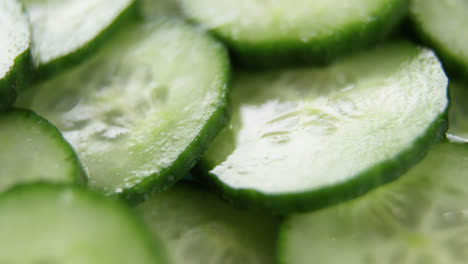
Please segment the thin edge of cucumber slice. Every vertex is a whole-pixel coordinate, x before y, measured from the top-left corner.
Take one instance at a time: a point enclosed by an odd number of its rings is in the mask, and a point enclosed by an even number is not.
[[[105,45],[106,41],[112,37],[124,25],[140,18],[139,9],[139,1],[133,0],[133,2],[122,11],[113,21],[113,22],[106,27],[97,35],[78,49],[64,56],[56,58],[44,64],[36,65],[36,72],[34,72],[33,78],[34,82],[41,82],[48,79],[53,76],[74,66],[79,64],[97,52],[101,47]]]
[[[70,175],[71,179],[71,183],[82,185],[87,185],[87,175],[74,149],[63,136],[61,133],[54,125],[44,118],[36,113],[30,110],[21,108],[10,108],[1,114],[5,114],[10,112],[14,112],[18,113],[23,114],[25,118],[31,118],[35,120],[38,126],[59,139],[61,147],[66,150],[70,155],[70,159],[69,161],[73,163],[75,168],[72,174]],[[41,181],[47,182],[47,179],[39,179],[35,181]],[[15,185],[22,185],[25,183],[19,183]]]
[[[209,31],[214,35],[225,43],[229,48],[231,55],[234,64],[253,70],[258,70],[258,67],[265,68],[275,68],[284,66],[301,64],[310,65],[322,65],[327,64],[343,56],[356,53],[371,47],[380,42],[388,36],[408,13],[409,5],[409,0],[396,0],[392,6],[387,6],[382,12],[381,16],[373,19],[372,23],[364,24],[350,24],[332,36],[320,39],[315,39],[305,43],[298,40],[288,40],[260,43],[250,43],[232,39],[215,30]],[[192,17],[184,11],[183,4],[180,4],[182,11],[192,23],[201,24],[196,18]]]
[[[428,152],[430,147],[436,144],[444,138],[448,127],[448,118],[449,104],[446,109],[435,119],[421,136],[415,139],[412,145],[404,151],[400,153],[395,157],[369,168],[358,176],[354,177],[350,180],[331,186],[324,187],[318,190],[281,194],[268,194],[252,189],[235,189],[230,187],[219,179],[213,174],[209,172],[211,167],[207,162],[202,159],[193,170],[193,174],[197,176],[208,185],[215,192],[228,201],[236,206],[249,208],[254,207],[282,214],[292,212],[301,212],[315,210],[326,207],[361,196],[378,186],[388,183],[398,178],[413,166],[423,159]]]
[[[142,243],[146,244],[149,247],[155,249],[154,255],[162,262],[155,262],[155,264],[170,263],[166,260],[168,259],[166,251],[158,249],[164,249],[164,246],[160,240],[153,235],[152,237],[149,233],[150,233],[143,220],[133,208],[128,206],[124,203],[106,197],[99,193],[86,189],[82,187],[51,183],[47,183],[39,181],[39,182],[17,185],[0,194],[0,203],[9,198],[9,196],[14,195],[19,192],[27,192],[30,190],[41,189],[51,191],[71,191],[80,195],[85,196],[89,199],[94,201],[107,203],[108,205],[113,207],[115,210],[119,210],[121,215],[125,216],[130,223],[133,224],[142,239]]]
[[[16,58],[13,66],[4,78],[0,79],[0,112],[9,108],[15,102],[18,92],[28,86],[30,82],[30,77],[32,70],[32,59],[30,51],[30,46],[25,51],[18,56]]]

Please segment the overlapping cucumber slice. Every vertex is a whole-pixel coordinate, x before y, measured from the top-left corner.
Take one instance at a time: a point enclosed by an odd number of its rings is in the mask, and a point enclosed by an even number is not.
[[[35,110],[56,125],[76,150],[88,173],[90,187],[112,194],[136,197],[148,191],[159,191],[169,186],[189,171],[226,122],[226,112],[229,70],[229,64],[227,54],[223,46],[201,31],[178,21],[156,20],[128,25],[95,56],[77,67],[32,88],[20,96],[18,104]]]
[[[0,263],[79,263],[126,264],[130,263],[149,264],[166,264],[165,249],[154,236],[150,235],[140,219],[136,217],[134,212],[123,205],[112,200],[108,200],[101,196],[79,188],[44,184],[33,184],[16,187],[0,195],[0,246],[1,250]]]
[[[465,0],[412,0],[410,8],[411,12],[411,17],[417,30],[425,42],[435,49],[438,54],[451,72],[462,76],[467,76],[468,72],[468,47],[466,44],[468,41],[468,2]]]
[[[39,181],[46,181],[60,183],[84,183],[86,179],[81,165],[73,149],[56,128],[46,120],[30,111],[18,109],[12,109],[0,114],[0,192],[18,184]]]
[[[39,79],[44,79],[71,66],[83,61],[93,52],[94,52],[126,23],[137,18],[137,1],[133,0],[23,0],[28,12],[32,34],[32,50],[33,58],[39,72],[35,77]]]
[[[423,157],[429,147],[443,137],[446,130],[447,92],[447,79],[438,60],[431,51],[408,43],[394,43],[347,59],[326,68],[299,68],[261,73],[240,73],[235,76],[232,93],[233,115],[228,127],[215,139],[198,167],[198,173],[217,188],[224,196],[236,203],[264,207],[281,212],[315,209],[360,195],[399,176]]]
[[[457,81],[452,81],[449,86],[451,101],[451,105],[449,115],[449,129],[447,133],[447,137],[451,140],[457,142],[468,143],[468,85]]]
[[[138,206],[138,209],[142,214],[147,224],[152,230],[166,245],[171,264],[225,263],[236,264],[254,263],[259,264],[269,264],[275,262],[275,244],[277,232],[278,218],[272,216],[265,213],[261,213],[236,209],[228,205],[213,194],[207,192],[194,183],[178,183],[175,187],[163,193],[156,195]]]
[[[330,208],[313,213],[292,215],[282,226],[278,249],[280,264],[325,263],[329,264],[348,263],[409,263],[432,263],[436,264],[448,263],[452,264],[465,263],[468,258],[466,235],[468,231],[466,208],[468,201],[468,146],[463,144],[444,143],[435,147],[423,162],[419,164],[406,175],[394,183],[382,187],[359,199]]]
[[[182,8],[186,15],[210,30],[228,44],[240,62],[249,65],[273,66],[283,64],[302,62],[323,63],[342,55],[370,46],[385,36],[400,20],[406,12],[408,5],[408,0],[318,0],[313,1],[291,0],[263,1],[241,0],[236,1],[228,0],[179,0]]]
[[[20,2],[16,0],[2,0],[0,3],[0,64],[0,111],[11,105],[15,99],[16,95],[16,84],[19,78],[21,78],[21,72],[24,68],[29,63],[28,56],[30,40],[30,32],[27,17]]]

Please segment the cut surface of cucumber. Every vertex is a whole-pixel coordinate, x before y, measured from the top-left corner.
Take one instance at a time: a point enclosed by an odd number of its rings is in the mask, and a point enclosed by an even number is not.
[[[461,82],[453,82],[451,81],[449,86],[451,101],[451,105],[449,113],[449,129],[447,133],[447,137],[451,140],[457,142],[468,143],[468,85]]]
[[[161,264],[166,264],[164,249],[155,238],[151,237],[140,219],[135,216],[134,212],[116,201],[108,200],[101,196],[82,189],[52,185],[39,184],[14,187],[0,196],[0,247],[3,251],[0,255],[0,263],[83,263],[118,264],[122,263]]]
[[[313,213],[293,215],[286,220],[281,229],[278,249],[280,264],[326,263],[330,264],[349,263],[378,263],[383,264],[404,263],[463,264],[468,258],[466,235],[468,231],[466,208],[468,201],[468,146],[463,144],[441,143],[430,152],[425,160],[416,166],[398,181],[377,189],[361,198]]]
[[[22,68],[21,64],[27,63],[25,56],[29,49],[30,37],[29,24],[28,26],[27,16],[24,14],[22,4],[16,0],[2,0],[0,4],[0,60],[0,110],[1,110],[12,104],[16,96],[15,85],[18,70]]]
[[[269,264],[275,262],[275,246],[278,218],[266,214],[235,209],[214,195],[205,191],[195,184],[179,183],[171,189],[155,196],[139,205],[138,209],[143,216],[147,224],[152,230],[163,242],[167,246],[170,264],[226,263],[235,264]]]
[[[182,9],[187,16],[200,23],[227,43],[241,62],[266,65],[298,60],[318,63],[327,61],[335,57],[370,45],[387,34],[406,12],[408,4],[408,0],[322,0],[318,1],[284,0],[275,1],[227,0],[179,0]]]
[[[41,75],[46,75],[46,71],[58,71],[63,70],[69,64],[74,64],[86,58],[89,51],[94,50],[105,40],[111,35],[115,33],[115,29],[132,15],[136,15],[136,7],[135,0],[23,0],[28,12],[32,34],[32,53],[36,66],[39,68]]]
[[[90,186],[110,194],[114,193],[122,195],[140,194],[151,189],[162,190],[187,173],[226,122],[227,89],[229,74],[229,64],[227,54],[223,46],[202,32],[179,21],[157,20],[129,25],[93,58],[63,74],[31,88],[18,98],[18,104],[30,108],[44,116],[58,127],[77,152],[88,173]]]
[[[73,149],[66,141],[55,127],[46,120],[27,110],[12,109],[0,114],[0,192],[5,190],[12,186],[17,184],[35,181],[46,181],[60,183],[81,183],[86,181],[81,165]]]
[[[197,169],[199,174],[217,187],[227,198],[240,203],[265,206],[273,210],[286,211],[318,208],[360,195],[373,188],[397,177],[422,158],[429,146],[443,137],[446,130],[447,90],[447,79],[438,60],[430,50],[416,47],[408,43],[394,43],[347,59],[326,68],[301,68],[261,73],[240,73],[234,77],[232,93],[233,112],[231,121],[210,146]]]
[[[466,44],[468,40],[468,1],[464,0],[412,0],[410,5],[411,17],[416,27],[424,41],[433,47],[441,58],[447,65],[449,70],[466,76],[468,73],[468,47]]]

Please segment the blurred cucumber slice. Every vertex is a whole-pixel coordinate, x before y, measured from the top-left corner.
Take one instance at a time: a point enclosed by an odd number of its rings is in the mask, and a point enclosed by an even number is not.
[[[468,41],[468,1],[464,0],[412,0],[410,8],[411,12],[411,17],[417,30],[425,42],[435,49],[435,50],[450,71],[461,76],[468,76],[468,45],[465,45]]]
[[[278,221],[276,217],[261,213],[236,209],[227,204],[214,195],[205,191],[195,184],[179,183],[174,187],[151,198],[138,206],[139,210],[154,234],[161,238],[167,247],[171,264],[227,263],[234,264],[267,264],[274,263],[275,258],[275,245]]]
[[[462,144],[444,143],[435,147],[423,162],[414,167],[409,173],[394,183],[377,189],[365,196],[349,202],[313,213],[293,215],[283,224],[278,247],[280,264],[326,263],[330,264],[353,263],[406,263],[463,264],[468,259],[467,242],[468,224],[466,210],[468,199],[468,146]]]
[[[468,85],[461,82],[451,81],[449,86],[451,101],[451,105],[449,113],[449,129],[447,133],[447,137],[451,140],[455,142],[468,143]]]
[[[56,128],[46,120],[30,111],[18,109],[12,109],[0,114],[0,192],[5,190],[14,185],[29,182],[42,181],[46,181],[58,183],[82,183],[86,181],[84,173],[80,163],[73,149]]]

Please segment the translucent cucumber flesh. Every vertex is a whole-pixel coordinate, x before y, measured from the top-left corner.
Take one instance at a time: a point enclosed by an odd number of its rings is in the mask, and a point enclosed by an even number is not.
[[[0,4],[0,18],[1,16],[0,31],[0,79],[4,78],[14,66],[16,58],[28,49],[30,35],[27,17],[23,12],[22,5],[17,0],[2,0]]]
[[[225,107],[228,69],[227,57],[223,47],[193,28],[178,22],[159,21],[129,26],[125,29],[105,48],[96,56],[78,67],[32,89],[20,97],[18,104],[31,108],[47,118],[61,130],[67,140],[74,146],[89,174],[89,182],[92,187],[111,193],[118,193],[142,183],[158,178],[159,173],[171,167],[181,154],[190,148],[198,147],[191,144],[199,135],[203,129],[214,129],[206,125],[215,112]],[[174,179],[179,175],[166,175]]]
[[[69,54],[81,48],[94,39],[116,19],[120,13],[133,3],[133,0],[47,0],[25,0],[23,1],[27,8],[32,30],[33,52],[37,64],[45,64],[55,59]]]
[[[66,183],[74,183],[84,181],[82,168],[78,159],[72,148],[65,140],[57,129],[45,120],[31,112],[22,110],[12,110],[0,114],[0,192],[16,184],[38,181],[44,181]]]
[[[241,0],[237,1],[225,0],[181,0],[182,6],[186,13],[210,29],[233,41],[243,42],[247,44],[289,41],[307,42],[331,37],[344,28],[368,24],[380,16],[385,10],[398,1],[381,0],[359,0],[345,1],[341,0],[323,1],[282,0],[276,1],[259,1]]]
[[[231,207],[213,194],[208,193],[195,185],[189,184],[179,184],[171,189],[162,193],[139,205],[138,209],[155,234],[166,244],[172,264],[193,264],[198,263],[215,264],[219,263],[242,264],[265,264],[274,263],[274,244],[278,219],[269,215],[240,210]]]
[[[279,245],[280,255],[280,263],[327,263],[331,264],[346,263],[358,263],[363,264],[372,263],[389,264],[393,263],[410,264],[418,263],[435,264],[451,263],[449,264],[465,263],[468,258],[467,245],[468,225],[466,211],[466,205],[468,201],[468,149],[466,145],[444,143],[435,147],[425,160],[396,182],[373,191],[369,194],[354,201],[313,213],[292,215],[282,228]]]
[[[449,86],[451,99],[451,106],[449,114],[449,126],[448,135],[449,139],[463,142],[468,143],[468,86],[462,83],[458,82],[451,82]]]
[[[379,179],[388,172],[382,164],[398,158],[401,153],[411,150],[416,141],[424,137],[428,130],[447,108],[447,80],[437,59],[431,51],[417,48],[408,44],[394,44],[350,58],[327,68],[313,68],[289,70],[259,74],[238,74],[234,81],[232,94],[233,114],[229,127],[222,132],[212,144],[203,159],[210,173],[227,188],[232,190],[247,189],[270,195],[294,194],[312,191],[344,183],[365,174],[371,167],[374,179]]]
[[[136,263],[166,263],[162,257],[163,249],[150,238],[147,232],[127,208],[113,201],[109,201],[87,191],[79,189],[45,185],[32,185],[13,189],[0,197],[0,247],[2,251],[0,258],[0,263],[99,263],[103,264]]]
[[[468,35],[466,29],[468,25],[468,2],[465,0],[413,0],[411,3],[411,14],[422,34],[432,42],[437,48],[465,66],[466,71],[468,71],[468,48],[466,44],[468,40]]]

